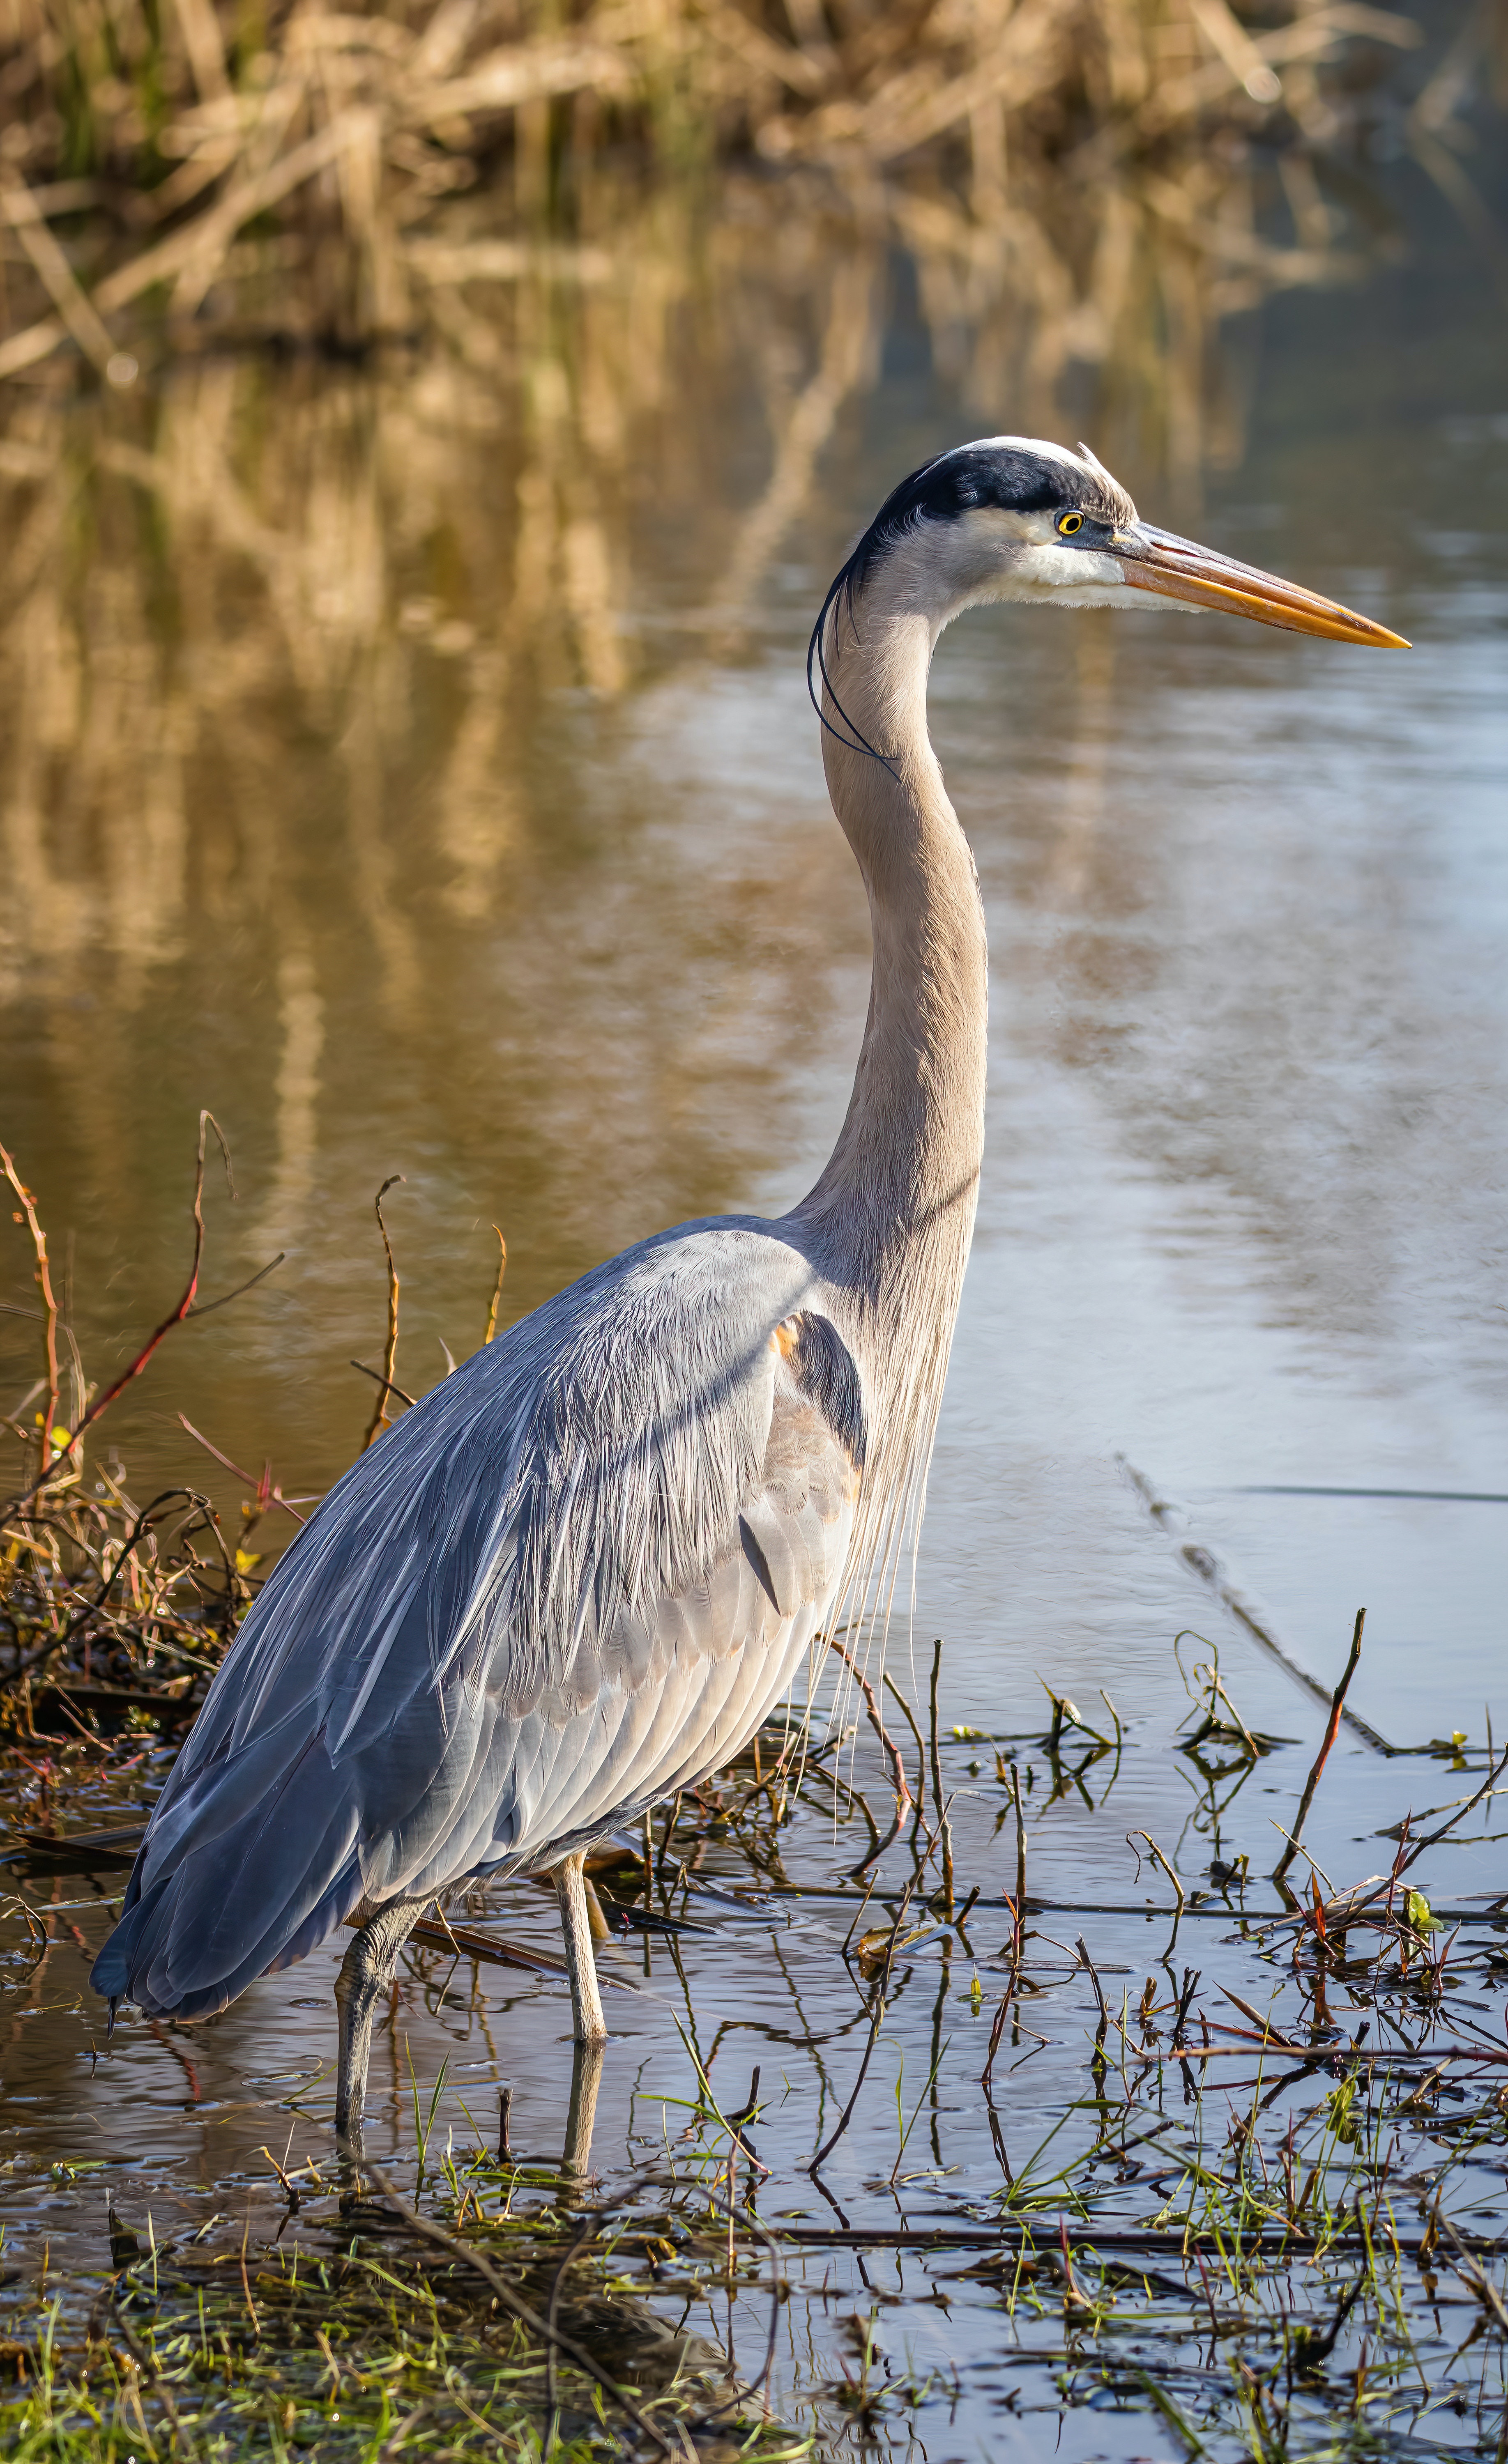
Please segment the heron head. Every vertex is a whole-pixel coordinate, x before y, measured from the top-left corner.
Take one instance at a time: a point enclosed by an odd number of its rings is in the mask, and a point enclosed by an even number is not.
[[[1408,647],[1396,633],[1316,593],[1142,521],[1131,497],[1083,445],[1076,453],[1042,440],[1000,436],[955,448],[911,474],[890,495],[835,582],[827,605],[851,609],[883,574],[889,605],[929,617],[936,630],[968,605],[1002,601],[1061,605],[1130,605],[1128,591],[1153,593],[1194,610],[1213,609],[1328,639],[1383,647]]]

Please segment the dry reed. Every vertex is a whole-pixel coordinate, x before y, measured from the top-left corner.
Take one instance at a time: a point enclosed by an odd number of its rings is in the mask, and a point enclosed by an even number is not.
[[[1391,53],[1421,40],[1409,16],[1355,0],[1326,0],[1248,23],[1224,0],[787,0],[759,8],[729,0],[598,0],[568,22],[513,0],[440,0],[379,13],[299,4],[255,12],[192,0],[161,11],[129,0],[8,0],[0,14],[0,83],[10,114],[0,151],[9,336],[0,345],[0,375],[16,375],[68,344],[117,384],[135,377],[126,314],[150,297],[162,302],[167,338],[236,319],[353,342],[415,334],[454,320],[455,293],[471,282],[513,281],[543,256],[589,279],[618,209],[598,208],[603,164],[630,162],[679,172],[719,160],[807,168],[934,255],[954,257],[953,286],[987,290],[1002,267],[1040,286],[1043,251],[1095,264],[1085,296],[1055,301],[1066,348],[1089,348],[1135,241],[1130,195],[1215,266],[1227,286],[1309,278],[1331,257],[1341,218],[1320,189],[1315,163],[1355,132]],[[1254,137],[1280,152],[1295,244],[1275,247],[1229,195],[1229,173]],[[1435,144],[1472,82],[1453,55],[1446,86],[1432,85],[1419,133]],[[512,189],[510,235],[455,200],[501,180]]]

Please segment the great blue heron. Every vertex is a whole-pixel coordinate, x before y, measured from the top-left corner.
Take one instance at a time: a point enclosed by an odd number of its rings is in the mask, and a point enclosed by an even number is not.
[[[340,1970],[337,2128],[359,2147],[373,2008],[426,1904],[476,1875],[552,1871],[559,1891],[577,2042],[606,2035],[592,1952],[583,1853],[728,1758],[779,1702],[843,1597],[883,1601],[902,1531],[917,1520],[972,1229],[982,1153],[987,1017],[986,931],[974,866],[927,735],[926,690],[932,648],[952,617],[981,602],[1123,606],[1144,592],[1342,642],[1401,646],[1399,637],[1317,595],[1142,523],[1128,495],[1087,450],[999,437],[946,451],[897,486],[827,592],[808,657],[832,801],[866,883],[875,942],[870,1005],[852,1097],[833,1154],[809,1195],[780,1221],[727,1216],[659,1232],[560,1293],[451,1375],[345,1473],[273,1573],[216,1679],[153,1815],[94,1986],[150,2013],[192,2018],[222,2009],[255,1978],[304,1957],[345,1920],[359,1925]]]

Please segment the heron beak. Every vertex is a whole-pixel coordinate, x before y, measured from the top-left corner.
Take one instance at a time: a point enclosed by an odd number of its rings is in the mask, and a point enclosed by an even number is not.
[[[1378,647],[1410,647],[1401,636],[1320,595],[1168,533],[1142,523],[1115,535],[1110,550],[1122,561],[1124,583],[1193,605],[1222,610],[1284,629],[1334,640]]]

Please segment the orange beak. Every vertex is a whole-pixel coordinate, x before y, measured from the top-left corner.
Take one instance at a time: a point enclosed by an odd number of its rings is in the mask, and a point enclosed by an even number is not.
[[[1142,523],[1115,535],[1109,549],[1123,561],[1123,580],[1128,585],[1194,605],[1221,610],[1291,631],[1373,647],[1410,647],[1401,636],[1322,596],[1168,533]]]

